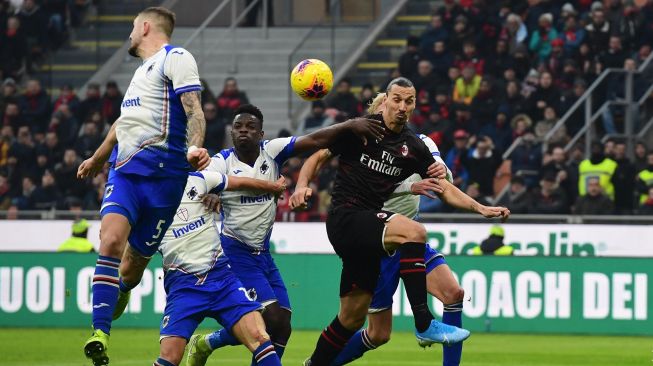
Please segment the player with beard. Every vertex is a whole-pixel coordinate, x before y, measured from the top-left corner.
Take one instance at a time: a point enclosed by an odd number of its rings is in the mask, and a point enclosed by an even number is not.
[[[278,356],[282,356],[291,333],[291,307],[286,287],[269,251],[269,243],[277,207],[276,197],[245,190],[220,193],[222,224],[221,242],[225,252],[232,264],[232,268],[250,295],[265,307],[263,315],[267,329]],[[383,137],[383,127],[379,121],[360,118],[351,120],[318,130],[305,136],[263,140],[264,133],[263,129],[264,117],[260,110],[252,105],[243,105],[236,109],[231,131],[234,147],[223,150],[212,158],[207,171],[238,177],[247,177],[274,182],[279,178],[281,167],[287,159],[293,156],[327,147],[344,138],[352,138],[364,144]],[[213,350],[226,345],[235,345],[239,343],[228,330],[223,329],[208,335],[199,335],[191,341],[188,362],[190,366],[204,365],[208,356]],[[209,202],[209,208],[213,208],[213,204]]]
[[[85,355],[96,365],[108,365],[107,349],[112,319],[121,314],[127,302],[128,296],[122,296],[122,305],[117,305],[119,293],[128,294],[130,289],[139,283],[144,269],[152,256],[156,252],[165,232],[171,224],[184,190],[188,173],[192,168],[201,170],[208,165],[210,159],[206,150],[202,148],[205,131],[205,119],[201,108],[200,93],[201,89],[196,62],[187,50],[169,45],[175,22],[175,14],[167,9],[158,7],[144,9],[134,20],[129,54],[144,60],[135,73],[121,105],[121,112],[104,141],[94,154],[80,165],[77,174],[79,178],[93,177],[102,169],[108,159],[112,163],[101,208],[101,242],[92,285],[93,318],[93,335],[84,345]]]
[[[385,109],[381,115],[370,116],[384,122],[385,138],[363,146],[350,136],[345,135],[329,148],[330,153],[340,158],[332,196],[332,204],[327,218],[326,227],[330,242],[343,262],[340,289],[340,311],[333,321],[323,330],[312,356],[303,364],[315,366],[330,365],[352,336],[364,323],[379,276],[381,258],[396,251],[400,258],[399,270],[414,316],[417,340],[423,346],[438,343],[451,344],[461,342],[469,336],[469,332],[437,322],[428,308],[424,257],[425,251],[426,231],[421,224],[402,215],[382,209],[384,203],[400,182],[416,173],[427,179],[433,171],[433,157],[424,143],[405,126],[415,107],[416,92],[411,81],[405,78],[398,78],[391,81],[386,90]],[[493,217],[501,217],[504,210],[497,209],[487,213]]]

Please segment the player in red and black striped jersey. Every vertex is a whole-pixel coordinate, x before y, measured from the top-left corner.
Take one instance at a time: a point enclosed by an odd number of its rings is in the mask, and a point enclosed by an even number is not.
[[[428,149],[417,136],[406,128],[406,124],[415,107],[415,89],[409,79],[399,78],[389,83],[383,114],[370,117],[384,121],[385,135],[382,140],[362,143],[354,138],[345,136],[328,148],[331,154],[340,156],[339,167],[332,196],[332,204],[326,223],[328,235],[331,243],[343,262],[340,290],[341,301],[339,314],[322,333],[313,354],[304,364],[313,366],[330,365],[352,334],[362,326],[379,276],[381,256],[390,254],[396,250],[400,256],[400,271],[415,318],[416,335],[421,346],[435,343],[457,343],[467,338],[470,333],[459,328],[444,325],[435,321],[427,305],[424,255],[425,251],[426,231],[422,225],[402,215],[382,210],[383,204],[401,181],[415,173],[428,177],[444,177],[445,169],[434,164],[432,156]],[[501,209],[491,214],[498,217],[503,215]],[[441,188],[434,183],[434,190]]]

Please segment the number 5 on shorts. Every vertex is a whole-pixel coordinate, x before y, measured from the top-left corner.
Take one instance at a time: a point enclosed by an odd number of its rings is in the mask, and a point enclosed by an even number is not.
[[[157,231],[152,237],[153,241],[144,243],[147,245],[150,246],[157,244],[159,242],[158,238],[162,235],[163,231],[163,230],[161,226],[165,224],[167,220],[160,219],[162,220],[159,220],[157,225],[156,227]]]

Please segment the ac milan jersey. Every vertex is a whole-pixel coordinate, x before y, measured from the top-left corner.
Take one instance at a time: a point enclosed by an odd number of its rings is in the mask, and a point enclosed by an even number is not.
[[[426,178],[428,168],[434,161],[431,153],[422,140],[406,127],[398,134],[386,128],[384,138],[380,141],[369,141],[365,146],[360,138],[351,133],[345,133],[328,149],[335,155],[339,155],[339,164],[332,195],[332,211],[341,207],[356,208],[366,210],[378,210],[382,208],[384,203],[396,188],[398,184],[415,173]],[[382,120],[382,115],[374,115],[367,118]]]

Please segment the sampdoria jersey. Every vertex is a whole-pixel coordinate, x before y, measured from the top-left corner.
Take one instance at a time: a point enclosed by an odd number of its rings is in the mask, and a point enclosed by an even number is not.
[[[413,195],[411,194],[394,197],[385,202],[383,209],[389,211],[401,214],[409,218],[413,218],[418,214],[420,197],[419,195]],[[434,141],[426,135],[420,134],[419,137],[429,149],[436,162],[444,165],[447,171],[447,180],[453,182],[452,174],[451,172],[442,159],[438,148]],[[394,193],[409,192],[412,184],[421,180],[422,179],[418,174],[414,174],[400,184],[400,185]]]
[[[221,198],[222,234],[235,239],[255,249],[263,250],[269,248],[269,240],[276,213],[277,203],[274,194],[239,190],[241,191],[222,191]],[[280,177],[280,169],[284,162],[292,155],[296,137],[289,137],[263,141],[260,145],[260,152],[255,164],[251,166],[239,160],[233,148],[223,150],[213,157],[207,170],[217,172],[231,176],[254,178],[274,182]]]
[[[226,175],[214,172],[203,171],[189,173],[183,196],[174,218],[173,222],[165,234],[159,248],[163,258],[163,266],[166,273],[165,278],[166,288],[173,282],[183,281],[189,285],[201,285],[209,275],[212,269],[221,262],[226,261],[221,245],[217,225],[214,219],[213,212],[209,212],[202,203],[201,196],[212,190],[217,191],[224,191],[228,185],[228,180]]]
[[[381,141],[368,141],[368,145],[363,145],[362,141],[352,133],[344,133],[329,149],[334,155],[339,156],[339,165],[334,184],[331,211],[342,207],[366,210],[379,210],[397,187],[399,183],[416,173],[426,177],[428,168],[433,162],[432,154],[422,140],[407,128],[398,133],[385,128],[385,135]],[[367,116],[373,119],[382,120],[382,115]]]
[[[121,114],[116,130],[118,144],[111,159],[115,169],[125,173],[152,176],[182,176],[188,173],[190,167],[186,160],[187,142],[187,119],[180,98],[182,93],[201,90],[197,66],[193,57],[186,49],[167,45],[143,62],[136,71],[125,94],[121,107]]]

